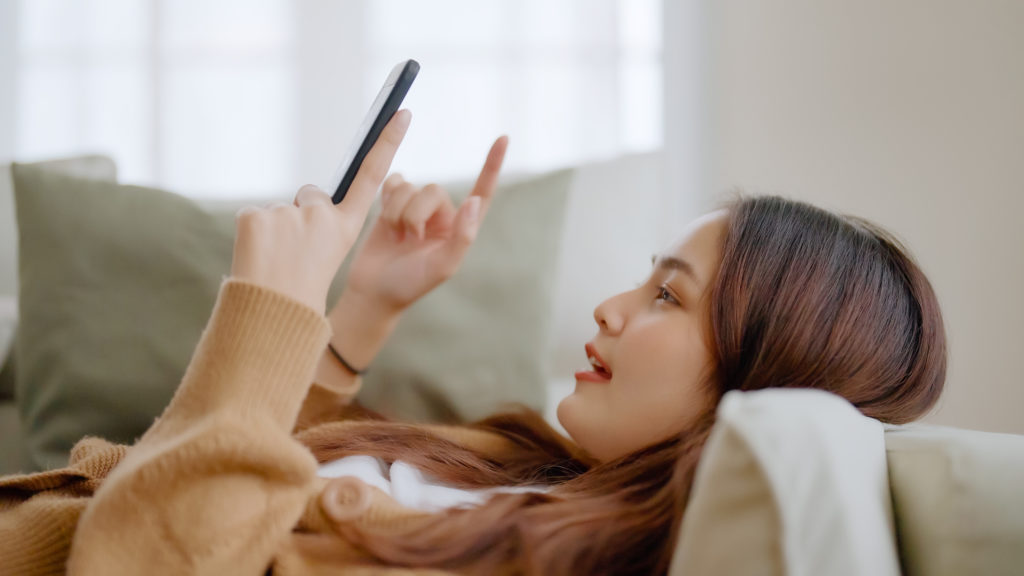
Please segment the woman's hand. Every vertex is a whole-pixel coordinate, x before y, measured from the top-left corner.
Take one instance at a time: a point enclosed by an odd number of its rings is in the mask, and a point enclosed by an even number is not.
[[[381,213],[374,227],[356,255],[348,274],[346,290],[389,314],[397,314],[454,274],[475,238],[493,197],[508,141],[503,135],[492,146],[471,193],[456,210],[447,192],[433,183],[419,189],[395,173],[384,182]]]
[[[236,214],[236,235],[230,276],[268,287],[302,302],[323,314],[330,284],[356,240],[379,188],[411,121],[411,115],[406,109],[396,113],[364,160],[344,200],[336,206],[328,194],[313,185],[302,186],[292,204],[281,203],[262,208],[246,206]]]

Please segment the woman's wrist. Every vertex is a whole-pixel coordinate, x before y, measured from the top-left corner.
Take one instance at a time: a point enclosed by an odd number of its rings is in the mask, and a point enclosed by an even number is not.
[[[327,317],[332,327],[333,334],[330,342],[334,348],[352,366],[365,371],[392,333],[400,318],[402,312],[387,307],[372,299],[350,290],[345,290],[332,308]]]

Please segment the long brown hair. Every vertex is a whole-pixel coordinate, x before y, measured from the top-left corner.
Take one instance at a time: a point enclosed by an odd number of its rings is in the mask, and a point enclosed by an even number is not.
[[[416,522],[400,534],[376,532],[346,524],[338,528],[340,535],[380,564],[438,568],[477,574],[643,574],[666,573],[702,447],[712,427],[717,402],[727,391],[785,387],[814,387],[843,396],[867,416],[898,424],[923,416],[939,398],[945,377],[947,347],[938,302],[927,279],[899,242],[879,228],[862,219],[837,215],[804,203],[773,196],[738,198],[728,205],[728,223],[719,273],[710,288],[709,335],[714,362],[706,384],[715,399],[697,421],[677,436],[603,464],[588,457],[531,410],[499,414],[468,426],[504,435],[522,448],[501,458],[474,452],[413,425],[369,419],[331,441],[306,442],[320,463],[349,454],[372,454],[390,461],[401,458],[437,478],[462,487],[541,484],[554,486],[548,493],[499,494],[473,509],[452,509]]]

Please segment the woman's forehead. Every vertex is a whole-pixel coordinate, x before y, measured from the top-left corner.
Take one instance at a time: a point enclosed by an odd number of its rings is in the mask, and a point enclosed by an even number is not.
[[[658,257],[672,257],[680,260],[692,267],[694,273],[700,279],[702,284],[707,284],[717,271],[721,258],[722,246],[728,221],[728,213],[724,210],[718,210],[704,215],[690,222],[679,235]]]
[[[678,257],[695,256],[711,256],[713,260],[718,260],[721,252],[721,245],[725,233],[728,220],[728,212],[724,210],[718,210],[701,216],[688,223],[674,241],[670,244],[665,253]]]

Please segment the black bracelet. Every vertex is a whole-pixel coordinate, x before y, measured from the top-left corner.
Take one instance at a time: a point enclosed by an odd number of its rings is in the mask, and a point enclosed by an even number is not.
[[[357,376],[362,375],[366,373],[368,369],[358,370],[349,364],[340,354],[329,341],[328,343],[328,347],[331,352],[341,363],[348,371]]]

